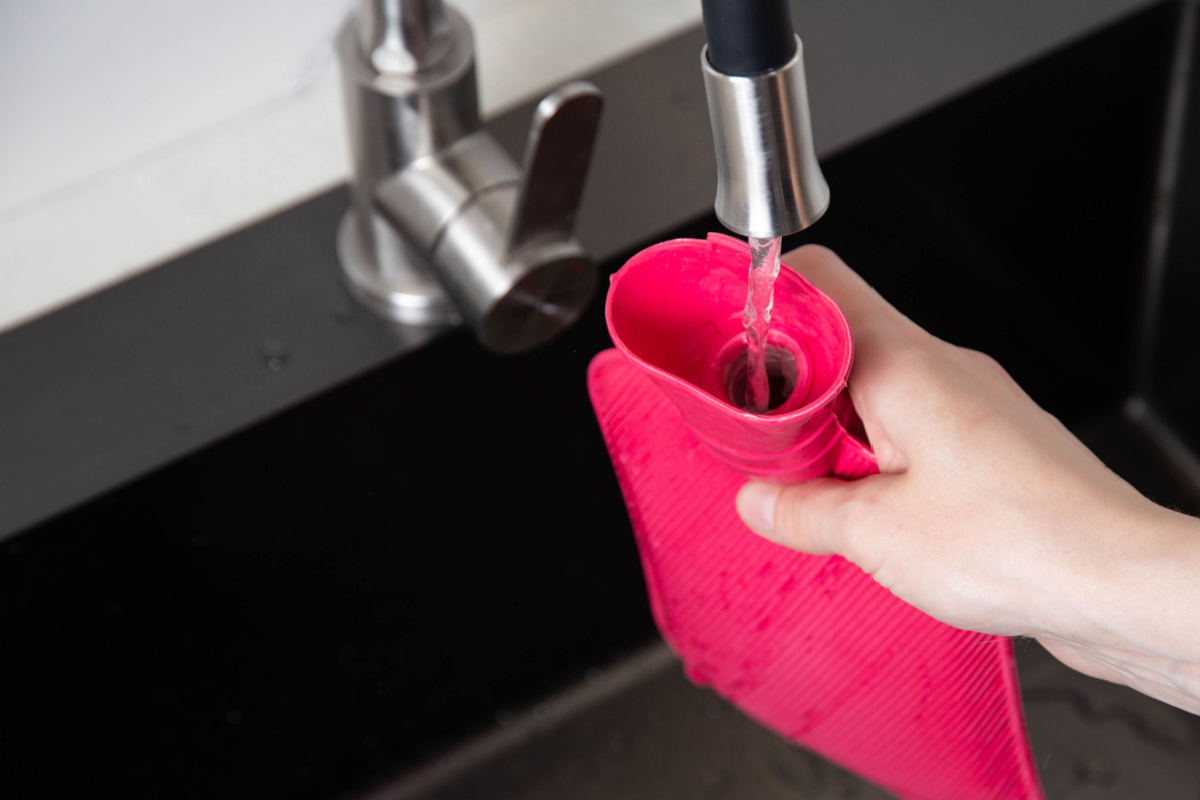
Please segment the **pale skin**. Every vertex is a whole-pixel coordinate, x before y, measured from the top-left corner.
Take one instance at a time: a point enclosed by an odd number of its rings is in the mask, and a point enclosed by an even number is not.
[[[1193,713],[1200,713],[1200,520],[1155,505],[1111,471],[1055,418],[1038,407],[992,358],[936,339],[899,313],[828,249],[809,245],[784,256],[782,261],[832,297],[846,313],[855,338],[855,363],[847,383],[878,460],[881,474],[851,483],[829,478],[791,486],[749,482],[738,495],[738,511],[750,529],[782,545],[813,554],[839,554],[858,565],[897,596],[950,625],[985,633],[1034,636],[1062,662],[1086,674],[1126,685]]]

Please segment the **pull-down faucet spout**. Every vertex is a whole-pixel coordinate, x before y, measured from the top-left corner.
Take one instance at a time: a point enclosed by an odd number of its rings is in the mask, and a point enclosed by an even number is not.
[[[829,205],[829,190],[817,161],[811,129],[802,44],[793,31],[787,0],[703,0],[704,21],[708,43],[701,56],[717,158],[718,182],[715,211],[724,226],[748,237],[773,238],[790,234],[812,225]]]

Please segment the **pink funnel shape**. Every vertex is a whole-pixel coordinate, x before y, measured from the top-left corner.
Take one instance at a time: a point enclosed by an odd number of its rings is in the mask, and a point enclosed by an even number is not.
[[[782,405],[763,416],[744,411],[730,402],[728,389],[747,346],[741,315],[746,299],[749,249],[744,241],[713,233],[707,241],[677,240],[651,247],[635,256],[613,277],[606,305],[608,328],[617,348],[646,373],[679,410],[696,436],[709,445],[720,459],[746,475],[779,482],[795,482],[831,474],[854,479],[877,471],[870,447],[847,432],[861,427],[844,390],[852,361],[852,343],[849,325],[833,301],[787,267],[781,268],[775,287],[775,303],[767,346],[788,354],[787,378],[795,386]]]
[[[783,405],[765,417],[742,412],[727,400],[728,365],[737,357],[750,251],[743,242],[712,234],[707,241],[677,240],[643,250],[613,277],[607,309],[610,332],[619,349],[599,353],[589,368],[589,392],[633,523],[656,623],[694,681],[712,687],[760,722],[908,800],[1041,800],[1043,795],[1027,739],[1011,644],[1006,638],[957,630],[901,601],[843,558],[804,555],[763,540],[746,529],[735,513],[734,496],[748,475],[788,481],[828,473],[852,479],[875,471],[870,451],[852,434],[859,427],[843,390],[851,359],[850,331],[835,304],[785,267],[778,282],[772,341],[796,358],[796,388]]]

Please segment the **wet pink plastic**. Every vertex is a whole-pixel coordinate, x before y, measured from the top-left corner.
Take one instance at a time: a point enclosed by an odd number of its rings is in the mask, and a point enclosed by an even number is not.
[[[737,343],[749,255],[745,244],[712,235],[707,242],[682,240],[658,245],[636,256],[614,278],[608,301],[609,330],[623,352],[608,349],[593,360],[588,375],[590,396],[633,523],[655,620],[694,682],[709,685],[765,725],[880,785],[905,800],[1041,800],[1043,796],[1027,739],[1011,644],[1006,638],[957,630],[901,601],[844,558],[810,556],[770,543],[747,530],[735,513],[734,497],[749,473],[771,477],[836,473],[848,478],[874,470],[870,452],[845,431],[855,425],[842,392],[850,361],[849,329],[832,302],[785,268],[780,274],[775,313],[785,347],[802,349],[812,377],[808,389],[768,417],[745,414],[724,400],[723,364]]]
[[[741,311],[745,303],[750,250],[744,241],[713,233],[706,241],[683,239],[665,242],[641,251],[613,276],[606,305],[606,318],[615,346],[641,368],[679,409],[695,433],[726,463],[751,477],[780,482],[795,482],[832,474],[852,479],[876,472],[874,457],[868,446],[846,431],[859,424],[844,389],[852,361],[852,341],[849,326],[834,302],[793,271],[783,266],[775,285],[775,302],[767,344],[791,352],[797,367],[796,389],[779,408],[760,416],[733,406],[725,391],[726,374],[732,361],[747,349]]]

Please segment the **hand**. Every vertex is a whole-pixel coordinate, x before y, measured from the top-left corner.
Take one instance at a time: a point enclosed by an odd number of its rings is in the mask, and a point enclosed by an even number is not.
[[[1063,662],[1086,673],[1126,685],[1200,714],[1200,521],[1154,505],[1107,468],[1056,419],[1039,408],[992,358],[936,339],[900,314],[830,251],[810,245],[786,255],[783,261],[836,300],[850,321],[857,351],[849,391],[878,459],[881,474],[849,483],[831,477],[789,487],[750,482],[738,495],[738,511],[750,529],[785,546],[815,554],[839,554],[858,565],[894,594],[948,624],[984,633],[1035,636]]]

